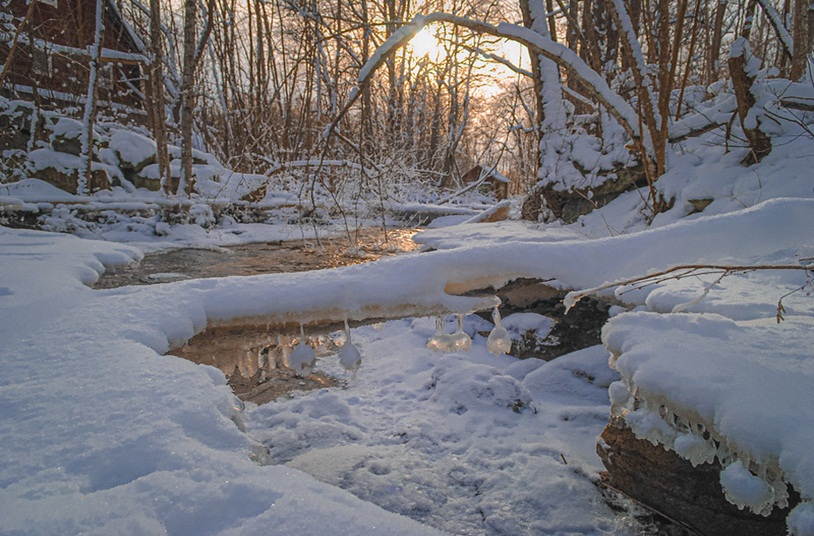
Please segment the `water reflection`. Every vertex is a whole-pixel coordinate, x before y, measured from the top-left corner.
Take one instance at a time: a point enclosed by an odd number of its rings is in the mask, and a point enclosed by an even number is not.
[[[296,370],[292,367],[292,358],[296,359],[296,351],[313,353],[314,358],[335,357],[345,342],[344,333],[297,336],[271,334],[265,329],[220,329],[208,330],[197,335],[181,347],[170,350],[170,354],[187,359],[196,363],[214,366],[223,372],[236,395],[243,400],[261,404],[298,390],[315,389],[337,385],[338,381],[322,373],[304,369]]]
[[[195,336],[182,346],[171,350],[172,354],[200,364],[210,365],[219,369],[228,377],[238,375],[244,378],[258,377],[263,382],[273,371],[285,369],[292,370],[292,355],[300,344],[305,345],[313,351],[315,359],[336,354],[344,344],[344,336],[337,334],[324,334],[301,337],[241,329],[232,330],[228,333],[216,330],[203,332]]]

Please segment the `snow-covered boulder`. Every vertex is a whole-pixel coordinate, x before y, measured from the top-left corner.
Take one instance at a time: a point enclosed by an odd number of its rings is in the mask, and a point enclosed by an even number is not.
[[[156,145],[154,141],[146,137],[134,132],[123,130],[117,130],[110,135],[110,146],[117,156],[121,169],[126,173],[139,173],[147,166],[156,162]]]
[[[63,117],[58,119],[50,136],[50,142],[51,146],[55,151],[76,156],[80,156],[82,152],[82,140],[83,126],[81,122],[67,117]]]

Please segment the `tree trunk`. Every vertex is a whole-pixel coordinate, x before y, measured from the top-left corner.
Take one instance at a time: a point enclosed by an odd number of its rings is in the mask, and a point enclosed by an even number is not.
[[[184,47],[183,54],[182,77],[180,126],[181,134],[181,172],[180,183],[174,193],[181,193],[177,190],[182,189],[189,194],[194,186],[192,150],[193,124],[193,86],[195,66],[196,16],[196,0],[184,0],[184,18],[183,39]]]
[[[800,80],[805,72],[809,51],[809,32],[810,32],[808,15],[810,0],[795,0],[793,10],[793,37],[794,47],[791,62],[790,76],[791,80],[796,81]]]
[[[639,144],[639,151],[647,172],[650,186],[650,196],[654,215],[659,212],[662,201],[658,197],[653,184],[664,172],[666,168],[666,157],[667,139],[661,137],[659,125],[661,120],[658,115],[658,104],[653,92],[652,81],[646,70],[646,65],[642,63],[643,57],[640,44],[636,36],[629,31],[624,31],[625,27],[632,30],[633,26],[622,0],[615,0],[609,4],[612,6],[611,13],[617,28],[622,29],[620,34],[623,54],[627,56],[627,62],[630,66],[637,88],[640,111],[639,115],[648,133],[641,132],[641,139],[635,141]],[[649,134],[653,155],[648,154],[644,137]]]
[[[537,125],[541,125],[544,118],[543,93],[543,84],[540,72],[540,62],[535,60],[535,51],[529,49],[529,53],[532,58],[531,62],[532,66],[536,111],[535,121]],[[523,18],[524,27],[532,28],[533,20],[531,10],[529,3],[535,0],[520,0],[520,6]],[[541,156],[540,151],[540,145],[542,134],[541,129],[536,128],[535,131],[537,135],[537,142],[535,145],[537,149],[535,160],[539,164]]]
[[[786,534],[785,518],[790,509],[775,509],[768,518],[740,509],[726,501],[720,483],[721,465],[716,462],[712,464],[706,463],[693,467],[689,462],[671,451],[642,439],[637,439],[622,419],[614,418],[601,434],[601,442],[597,447],[597,453],[608,471],[601,475],[601,484],[634,499],[640,504],[703,536],[781,536]],[[799,502],[799,496],[792,490],[792,503]]]
[[[748,40],[750,39],[751,33],[754,26],[754,18],[757,4],[756,0],[749,0],[744,17],[744,25],[741,34],[741,36]]]
[[[173,185],[170,175],[169,157],[167,145],[166,118],[164,95],[164,84],[160,0],[150,0],[150,51],[152,56],[148,74],[149,100],[147,107],[156,144],[156,158],[159,171],[160,182],[166,195],[177,190],[177,184]]]
[[[722,37],[723,22],[728,0],[718,0],[711,32],[711,36],[712,40],[708,51],[707,60],[707,84],[709,85],[718,79],[719,67],[719,59]]]
[[[729,61],[729,68],[737,101],[737,108],[739,117],[743,130],[751,151],[742,163],[749,165],[759,162],[771,152],[772,146],[770,138],[761,130],[759,118],[749,117],[749,113],[755,105],[756,100],[751,90],[755,75],[748,68],[748,60],[752,55],[747,40],[740,38],[732,46]]]
[[[97,99],[98,77],[100,67],[102,43],[104,29],[103,16],[104,5],[102,0],[97,0],[96,5],[95,31],[90,60],[87,90],[83,124],[81,155],[82,163],[81,175],[78,179],[77,194],[81,195],[96,191],[101,185],[95,184],[92,171],[94,139],[94,131]]]

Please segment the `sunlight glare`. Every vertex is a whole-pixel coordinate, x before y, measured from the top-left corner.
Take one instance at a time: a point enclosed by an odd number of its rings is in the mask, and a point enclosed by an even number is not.
[[[415,57],[438,56],[440,49],[439,44],[437,39],[430,29],[424,27],[410,40],[409,44]]]

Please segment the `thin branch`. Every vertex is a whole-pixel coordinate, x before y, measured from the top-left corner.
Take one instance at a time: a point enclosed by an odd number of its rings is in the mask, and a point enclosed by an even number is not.
[[[678,280],[690,276],[695,276],[723,272],[721,277],[738,273],[747,273],[762,270],[801,270],[805,272],[814,272],[814,264],[774,265],[770,264],[752,265],[727,265],[705,264],[687,264],[673,267],[645,275],[606,283],[589,289],[569,292],[563,301],[567,311],[583,298],[613,288],[638,284],[637,288],[644,288],[671,279]],[[675,272],[685,272],[677,274]]]
[[[29,4],[23,19],[22,20],[16,30],[10,45],[8,54],[0,73],[0,86],[2,86],[9,71],[16,51],[18,41],[25,27],[32,17],[36,2],[32,0]]]

